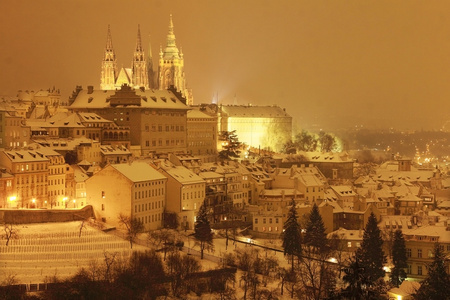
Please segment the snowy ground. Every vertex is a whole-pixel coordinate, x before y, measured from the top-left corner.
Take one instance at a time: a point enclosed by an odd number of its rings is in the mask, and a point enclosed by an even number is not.
[[[92,260],[103,261],[105,251],[112,253],[118,252],[122,257],[128,257],[132,251],[141,251],[147,249],[152,246],[148,239],[146,234],[140,234],[138,244],[134,244],[131,250],[128,242],[119,237],[124,232],[107,233],[89,226],[83,230],[79,238],[80,221],[75,222],[36,224],[20,225],[18,239],[10,241],[10,246],[5,246],[5,240],[0,240],[0,283],[9,275],[13,275],[19,284],[46,283],[52,275],[62,279],[72,276],[82,267],[88,267]],[[226,248],[226,240],[217,233],[214,242],[214,251],[205,253],[205,259],[201,260],[202,270],[214,269],[223,265],[222,260],[225,254],[232,253],[236,250],[259,249],[258,256],[263,257],[275,257],[280,265],[289,269],[289,264],[282,252],[258,247],[258,245],[281,249],[281,240],[251,240],[251,244],[245,243],[249,241],[247,237],[241,237],[239,242],[230,239]],[[200,255],[190,232],[181,232],[174,232],[176,239],[184,242],[183,252],[196,256]],[[235,287],[238,298],[242,297],[243,293],[240,280],[243,272],[237,271]],[[279,281],[273,278],[268,284],[267,289],[279,291]],[[211,296],[204,295],[201,299],[212,299]],[[291,299],[286,294],[284,299]],[[199,298],[189,297],[193,299]]]

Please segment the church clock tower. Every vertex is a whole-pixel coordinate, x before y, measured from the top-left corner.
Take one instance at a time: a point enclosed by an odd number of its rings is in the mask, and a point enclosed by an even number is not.
[[[158,85],[160,90],[168,89],[172,86],[182,94],[186,99],[188,105],[193,104],[192,94],[191,90],[187,89],[184,70],[184,60],[182,52],[178,49],[176,45],[172,19],[172,15],[170,15],[169,30],[167,37],[167,44],[164,50],[160,47],[159,60]]]
[[[115,54],[112,43],[112,39],[111,34],[110,27],[108,24],[107,41],[104,56],[102,63],[101,80],[100,88],[103,90],[115,90],[115,82],[118,74],[117,69],[117,64]]]

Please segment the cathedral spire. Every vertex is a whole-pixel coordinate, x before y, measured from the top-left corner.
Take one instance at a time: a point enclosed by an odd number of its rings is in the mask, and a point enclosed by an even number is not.
[[[169,24],[169,28],[167,36],[167,42],[166,47],[164,53],[164,58],[167,59],[172,59],[179,58],[179,51],[176,45],[175,39],[176,40],[174,32],[174,28],[173,24],[172,15],[170,14]]]
[[[107,90],[114,89],[114,86],[117,75],[118,74],[115,54],[112,43],[112,37],[110,27],[108,24],[107,39],[106,44],[103,61],[102,60],[101,82],[100,86],[102,90]]]
[[[136,51],[143,51],[142,47],[141,38],[140,29],[140,25],[138,24],[137,40],[136,43]]]
[[[106,47],[106,51],[113,51],[112,40],[110,28],[110,26],[108,23],[107,39]]]
[[[134,52],[132,66],[132,84],[135,88],[139,88],[143,87],[147,89],[149,88],[148,67],[146,59],[145,53],[142,46],[140,30],[140,25],[138,25],[137,39],[136,44],[136,48]]]

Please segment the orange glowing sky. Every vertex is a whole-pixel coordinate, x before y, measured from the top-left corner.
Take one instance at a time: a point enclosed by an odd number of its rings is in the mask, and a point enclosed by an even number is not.
[[[300,128],[330,128],[360,124],[367,126],[388,127],[407,129],[438,129],[450,116],[450,1],[368,1],[228,0],[134,0],[130,1],[108,0],[22,0],[18,1],[3,1],[0,15],[0,96],[15,96],[18,90],[37,90],[57,86],[66,98],[77,85],[99,87],[101,62],[105,45],[107,26],[110,24],[119,67],[130,67],[136,39],[137,25],[140,24],[145,51],[147,50],[150,34],[155,64],[160,45],[165,46],[169,15],[173,15],[177,45],[183,49],[188,86],[193,89],[194,103],[209,103],[216,92],[221,103],[232,104],[235,100],[239,104],[269,105],[276,104],[287,109]]]

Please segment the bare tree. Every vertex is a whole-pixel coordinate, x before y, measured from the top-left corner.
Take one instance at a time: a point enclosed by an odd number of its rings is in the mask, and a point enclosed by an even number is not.
[[[329,241],[331,253],[330,253],[336,260],[339,267],[338,270],[339,273],[338,278],[341,278],[342,266],[344,259],[344,255],[346,248],[345,234],[341,233],[342,234],[333,233]]]
[[[306,299],[316,300],[323,299],[328,297],[328,291],[334,289],[335,283],[334,279],[335,275],[335,271],[331,263],[326,260],[326,256],[320,255],[317,259],[303,258],[300,262],[298,273],[301,282],[302,290],[306,297]]]
[[[88,220],[86,219],[84,219],[80,221],[79,230],[79,237],[80,239],[83,230],[87,229],[87,222]]]
[[[104,280],[108,282],[111,282],[113,278],[112,273],[113,266],[115,262],[117,254],[119,254],[117,252],[111,253],[104,251],[104,260],[105,266],[103,274],[104,274]]]
[[[189,292],[192,279],[190,275],[201,270],[201,266],[199,262],[196,258],[187,255],[181,256],[179,252],[171,252],[168,257],[167,264],[167,273],[171,278],[171,285],[173,296],[178,297]]]
[[[133,243],[135,240],[138,234],[143,232],[144,230],[144,226],[142,222],[139,219],[128,216],[121,213],[118,215],[119,223],[120,224],[125,227],[127,232],[126,233],[127,239],[129,240],[131,249],[133,247]]]
[[[8,246],[10,241],[10,240],[19,238],[19,230],[16,225],[17,224],[11,223],[4,223],[3,226],[3,233],[1,236],[1,238],[6,240],[6,244],[4,245]]]
[[[162,245],[162,248],[164,252],[164,261],[166,260],[166,256],[168,247],[172,240],[172,245],[174,240],[173,236],[168,229],[162,229],[151,231],[148,234],[148,239],[155,247],[156,248],[160,248]]]

